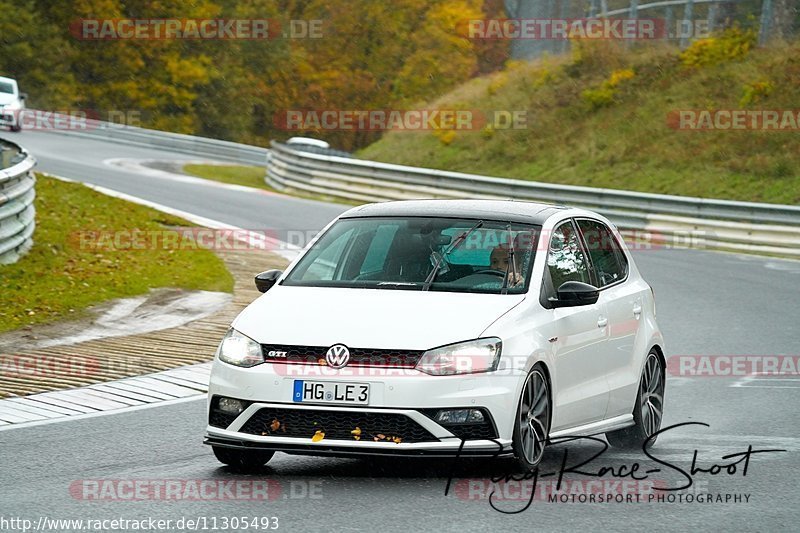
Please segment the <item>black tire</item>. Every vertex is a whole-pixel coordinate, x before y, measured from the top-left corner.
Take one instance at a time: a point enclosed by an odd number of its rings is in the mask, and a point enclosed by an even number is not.
[[[654,350],[649,353],[645,363],[637,392],[636,401],[633,412],[634,425],[605,434],[607,440],[611,446],[621,448],[641,448],[647,439],[660,429],[663,416],[665,378],[664,367],[658,354]],[[647,448],[651,447],[656,441],[657,437],[647,441]]]
[[[516,412],[513,438],[512,443],[517,467],[524,472],[530,472],[536,469],[541,461],[549,434],[552,416],[550,385],[546,374],[541,365],[537,364],[531,370],[523,385]],[[524,418],[527,422],[527,426],[522,424]],[[529,391],[531,384],[533,389]]]
[[[238,470],[246,470],[257,469],[265,465],[274,455],[275,451],[253,450],[244,450],[224,447],[212,446],[213,452],[216,458],[222,463]]]
[[[14,126],[10,126],[10,131],[13,132],[20,132],[22,128],[21,127],[20,125],[12,125]]]

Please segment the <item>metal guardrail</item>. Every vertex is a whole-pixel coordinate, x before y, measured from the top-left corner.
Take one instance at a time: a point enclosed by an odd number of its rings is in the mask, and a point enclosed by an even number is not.
[[[127,145],[143,146],[193,155],[211,157],[221,160],[241,164],[263,166],[268,149],[239,143],[149,129],[90,119],[75,120],[65,115],[58,115],[65,124],[77,124],[77,126],[55,130],[54,133],[95,138]]]
[[[637,230],[637,237],[669,245],[751,252],[800,257],[800,206],[740,202],[562,185],[476,175],[397,165],[296,151],[281,143],[273,143],[267,162],[266,183],[279,190],[293,190],[359,201],[378,201],[421,198],[494,198],[536,201],[584,207],[604,214],[622,229]]]
[[[33,204],[35,197],[35,177],[31,171],[35,164],[35,160],[27,151],[15,144],[5,141],[0,141],[0,147],[2,154],[0,169],[0,265],[14,263],[33,246],[32,239],[35,227],[35,209]]]

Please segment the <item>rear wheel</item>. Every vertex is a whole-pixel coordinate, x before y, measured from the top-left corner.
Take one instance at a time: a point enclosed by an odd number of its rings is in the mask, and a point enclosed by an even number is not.
[[[655,351],[651,351],[648,355],[642,374],[633,413],[634,425],[617,431],[606,433],[606,438],[613,447],[628,448],[637,448],[642,446],[649,437],[660,430],[663,414],[663,403],[665,385],[664,378],[664,370],[659,357]],[[648,443],[648,447],[655,443],[655,439],[650,439]]]
[[[212,446],[213,452],[216,458],[222,463],[236,469],[248,470],[249,469],[256,469],[266,464],[274,455],[275,451],[253,450],[244,450],[224,447]]]
[[[527,472],[535,469],[541,461],[550,429],[551,415],[549,385],[546,377],[540,365],[535,365],[527,377],[523,387],[518,406],[513,439],[513,447],[518,465],[522,470]]]
[[[10,131],[13,132],[20,132],[22,128],[21,127],[20,125],[14,125],[10,126]]]

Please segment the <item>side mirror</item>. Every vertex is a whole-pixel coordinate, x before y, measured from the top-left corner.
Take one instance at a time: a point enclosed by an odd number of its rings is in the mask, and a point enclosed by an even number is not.
[[[261,273],[255,276],[255,284],[258,290],[262,293],[267,292],[276,282],[283,272],[280,270],[270,270]]]
[[[570,307],[588,305],[596,303],[599,297],[599,289],[589,284],[575,281],[567,281],[560,286],[557,291],[558,299],[553,298],[549,299],[550,304],[555,308],[560,307]]]
[[[19,99],[24,100],[26,100],[28,96],[28,94],[24,92],[20,92],[19,95]]]

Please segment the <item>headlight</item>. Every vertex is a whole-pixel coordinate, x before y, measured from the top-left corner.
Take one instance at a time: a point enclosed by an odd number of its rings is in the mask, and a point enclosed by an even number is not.
[[[219,359],[230,364],[242,367],[251,367],[260,364],[264,362],[261,346],[253,340],[232,328],[227,332],[220,345],[218,351]]]
[[[444,375],[463,374],[494,371],[497,367],[501,353],[502,341],[498,338],[484,338],[450,345],[438,348],[425,352],[416,365],[416,369],[422,372],[433,375]]]

